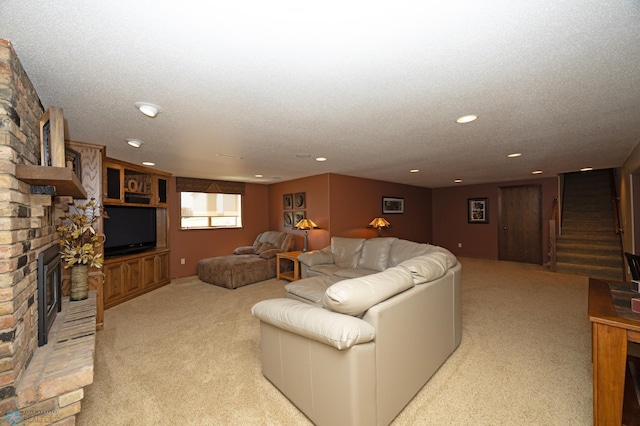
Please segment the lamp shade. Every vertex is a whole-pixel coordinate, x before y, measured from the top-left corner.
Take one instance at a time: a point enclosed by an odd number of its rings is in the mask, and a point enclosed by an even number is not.
[[[386,219],[379,217],[377,217],[372,220],[368,226],[371,227],[378,229],[385,228],[390,226],[390,224]]]
[[[308,219],[301,219],[295,226],[296,228],[302,230],[307,230],[317,228],[317,226],[312,220]]]
[[[378,237],[381,237],[382,233],[382,228],[386,228],[391,226],[389,222],[385,219],[380,217],[377,217],[372,220],[368,226],[377,229],[378,233]]]

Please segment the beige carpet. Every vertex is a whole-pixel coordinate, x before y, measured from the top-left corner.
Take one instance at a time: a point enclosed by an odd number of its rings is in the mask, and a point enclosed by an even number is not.
[[[94,383],[86,389],[78,425],[298,425],[311,423],[261,375],[258,322],[249,313],[250,307],[259,300],[281,296],[285,281],[271,280],[233,290],[228,290],[200,282],[196,277],[175,279],[170,285],[105,311],[105,330],[98,332]],[[463,336],[461,345],[394,421],[396,425],[592,425],[592,386],[590,326],[587,315],[588,277],[549,273],[542,266],[463,258]]]

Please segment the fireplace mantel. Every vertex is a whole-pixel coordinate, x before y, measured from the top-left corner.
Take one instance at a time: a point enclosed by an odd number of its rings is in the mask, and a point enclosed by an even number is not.
[[[16,177],[21,180],[31,185],[48,185],[56,187],[56,195],[61,196],[71,196],[76,199],[87,199],[87,194],[79,179],[75,174],[72,169],[63,167],[49,167],[33,165],[19,164],[16,167]]]

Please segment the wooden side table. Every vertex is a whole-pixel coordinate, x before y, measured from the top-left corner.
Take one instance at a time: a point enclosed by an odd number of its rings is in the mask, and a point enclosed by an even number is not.
[[[291,281],[300,280],[300,273],[299,262],[297,258],[301,251],[291,251],[293,252],[277,253],[276,268],[277,272],[276,276],[277,280],[284,279]],[[281,272],[280,262],[282,258],[293,262],[293,271]]]
[[[594,426],[621,425],[623,418],[623,405],[625,386],[625,376],[628,342],[640,343],[640,321],[619,315],[614,304],[611,290],[608,281],[589,278],[589,295],[588,310],[589,318],[592,324],[592,339],[594,418]],[[618,282],[611,282],[617,285],[630,287],[628,283]]]

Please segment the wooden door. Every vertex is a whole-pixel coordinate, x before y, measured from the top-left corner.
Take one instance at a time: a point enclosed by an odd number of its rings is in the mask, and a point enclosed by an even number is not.
[[[526,185],[522,186],[504,187],[499,188],[499,260],[542,264],[542,237],[541,214],[541,185]]]

